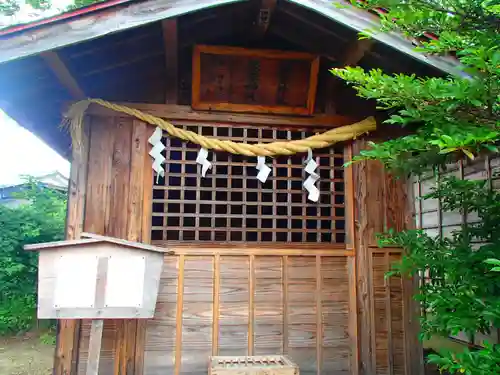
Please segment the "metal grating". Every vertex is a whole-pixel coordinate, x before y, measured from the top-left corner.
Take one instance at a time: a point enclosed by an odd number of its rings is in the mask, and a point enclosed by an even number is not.
[[[222,152],[210,152],[209,158],[214,166],[203,179],[196,161],[199,146],[164,136],[166,164],[164,177],[153,185],[152,241],[178,241],[231,243],[254,242],[284,242],[345,243],[345,224],[343,150],[342,145],[313,152],[318,159],[320,179],[317,183],[321,193],[319,201],[315,203],[307,200],[307,192],[301,187],[305,178],[304,165],[305,155],[301,154],[288,157],[267,158],[267,163],[273,171],[264,185],[257,180],[256,159]],[[283,130],[248,126],[241,127],[197,125],[183,128],[208,136],[247,142],[269,142],[275,140],[301,139],[310,136],[311,132]]]

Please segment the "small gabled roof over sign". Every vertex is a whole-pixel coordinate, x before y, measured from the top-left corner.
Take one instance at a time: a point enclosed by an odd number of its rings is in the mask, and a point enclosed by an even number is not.
[[[89,233],[82,233],[81,239],[50,242],[29,245],[25,245],[24,249],[28,251],[33,251],[52,250],[60,248],[102,243],[108,243],[118,245],[124,247],[140,250],[148,251],[172,255],[175,253],[167,248],[159,247],[147,244],[141,243],[105,236]]]

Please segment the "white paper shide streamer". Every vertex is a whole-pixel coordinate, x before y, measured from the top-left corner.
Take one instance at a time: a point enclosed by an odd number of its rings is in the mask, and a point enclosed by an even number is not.
[[[309,175],[305,181],[304,180],[303,186],[308,192],[308,198],[310,201],[317,202],[319,199],[320,192],[319,191],[315,184],[318,181],[320,177],[315,171],[318,166],[317,162],[312,158],[312,152],[309,148],[308,153],[308,157],[306,163],[305,170]]]
[[[201,148],[198,154],[196,161],[196,163],[201,165],[202,167],[202,177],[205,177],[208,170],[212,168],[212,163],[207,159],[208,155],[208,150],[204,148]]]
[[[162,142],[162,138],[163,132],[161,128],[157,127],[152,135],[149,139],[149,143],[153,146],[149,153],[149,154],[153,159],[152,169],[156,172],[157,179],[157,183],[160,177],[165,175],[165,171],[162,165],[166,159],[162,154],[162,152],[165,148]]]
[[[257,164],[256,169],[259,171],[257,175],[257,179],[263,183],[265,183],[271,171],[271,168],[265,164],[266,160],[265,156],[258,156],[257,159]]]

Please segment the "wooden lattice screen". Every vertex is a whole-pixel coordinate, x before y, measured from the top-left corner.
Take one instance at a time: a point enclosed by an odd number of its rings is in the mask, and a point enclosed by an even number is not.
[[[268,158],[267,163],[272,169],[271,175],[264,185],[257,180],[256,159],[222,152],[210,153],[209,159],[214,165],[205,178],[201,178],[200,167],[196,162],[199,146],[168,137],[163,140],[166,148],[165,178],[160,178],[153,188],[152,240],[157,242],[170,241],[200,241],[235,243],[248,242],[284,242],[345,243],[345,216],[344,197],[343,146],[314,151],[314,157],[318,157],[320,180],[316,183],[321,192],[319,202],[307,201],[307,193],[302,186],[306,176],[304,169],[305,154],[300,154],[289,157]],[[184,128],[208,136],[252,143],[279,140],[301,139],[314,134],[310,132],[253,127],[233,127],[221,125],[211,126],[206,125],[192,126],[184,125]]]

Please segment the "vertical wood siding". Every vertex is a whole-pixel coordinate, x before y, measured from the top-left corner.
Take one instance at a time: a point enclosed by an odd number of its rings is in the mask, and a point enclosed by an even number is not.
[[[251,352],[257,355],[288,353],[299,366],[302,374],[332,373],[337,374],[350,374],[350,345],[348,331],[349,288],[346,256],[314,255],[310,256],[236,255],[198,256],[193,254],[166,258],[161,283],[155,318],[147,322],[146,345],[144,375],[157,375],[169,373],[192,374],[203,374],[208,370],[208,358],[213,352],[222,355],[246,355]],[[183,291],[182,306],[179,306],[179,290]],[[183,277],[179,277],[182,268],[179,264],[184,261]],[[181,319],[177,316],[176,311],[182,311]],[[217,258],[221,267],[214,267]],[[177,340],[178,334],[182,334],[182,340]],[[218,280],[220,285],[216,287],[214,280]],[[255,273],[249,273],[252,265]],[[214,311],[214,305],[220,307]]]
[[[90,142],[86,191],[84,231],[99,234],[137,241],[141,241],[143,225],[142,204],[143,190],[151,187],[152,181],[148,182],[143,178],[144,160],[147,156],[146,150],[148,137],[152,127],[129,118],[111,117],[92,117],[90,125]],[[137,320],[105,320],[99,374],[135,374],[136,339],[139,335]],[[81,337],[78,350],[78,374],[84,374],[86,370],[90,328],[91,321],[83,320],[81,327]]]
[[[383,165],[376,161],[364,161],[355,164],[353,170],[355,189],[355,209],[356,227],[355,234],[357,289],[357,299],[359,318],[358,333],[360,361],[360,374],[365,375],[397,375],[402,374],[413,375],[422,374],[422,351],[418,339],[418,309],[411,297],[415,290],[413,280],[393,278],[388,280],[384,280],[384,274],[390,269],[390,265],[402,255],[400,250],[378,249],[376,235],[391,228],[398,231],[412,226],[412,211],[408,204],[407,187],[405,181],[394,178],[384,170]],[[365,140],[354,141],[353,154],[357,155],[366,145]]]

